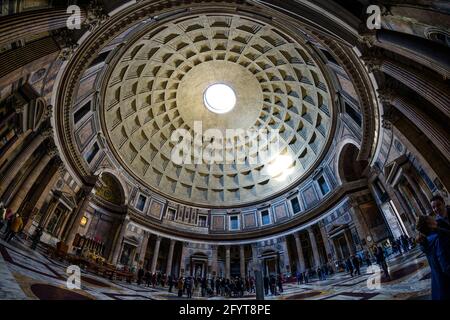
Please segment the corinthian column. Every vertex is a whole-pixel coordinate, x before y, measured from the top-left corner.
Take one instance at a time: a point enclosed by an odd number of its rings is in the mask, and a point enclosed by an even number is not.
[[[67,23],[72,12],[67,13],[67,7],[60,8],[55,8],[30,11],[4,17],[0,23],[0,45],[11,43],[20,39],[29,37],[36,34],[39,34],[67,27]],[[84,22],[86,14],[85,10],[80,8],[80,22]]]
[[[77,233],[82,219],[85,213],[91,199],[93,186],[84,186],[81,190],[81,195],[77,206],[72,214],[74,218],[71,225],[66,234],[64,243],[69,246],[69,252],[71,252],[73,241]]]
[[[320,259],[317,244],[314,233],[312,228],[311,227],[307,229],[309,236],[312,249],[313,252],[314,262],[316,269],[319,265],[320,267]]]
[[[14,196],[8,206],[13,212],[17,212],[23,201],[32,187],[51,159],[56,153],[52,153],[48,152],[48,153],[44,154],[37,164],[33,166],[33,169],[25,180],[20,186],[19,190]]]
[[[115,266],[118,262],[119,256],[122,246],[123,239],[125,235],[126,230],[130,220],[131,219],[127,216],[126,215],[121,226],[120,231],[115,243],[113,253],[111,257],[111,263]]]
[[[48,129],[37,135],[20,153],[15,159],[11,159],[11,164],[6,171],[2,178],[0,176],[0,196],[2,196],[23,165],[30,157],[46,138],[52,136],[52,130]]]
[[[420,72],[411,67],[385,57],[380,53],[370,51],[368,55],[362,57],[363,59],[369,67],[370,69],[384,72],[410,88],[429,101],[433,104],[448,117],[450,117],[450,88],[441,81],[437,81],[427,76],[424,72]]]
[[[242,279],[244,279],[246,274],[245,271],[245,252],[244,245],[240,245],[239,250],[240,248],[240,274]]]
[[[157,263],[159,254],[159,251],[161,240],[162,239],[159,235],[156,240],[154,251],[153,255],[151,268],[151,272],[154,273],[156,272]]]
[[[226,279],[230,279],[230,264],[231,256],[230,247],[228,244],[226,247],[226,255],[225,272],[225,277]]]
[[[385,102],[393,106],[398,110],[415,125],[418,129],[422,131],[427,138],[435,145],[446,159],[450,162],[450,135],[448,131],[444,129],[432,119],[408,97],[401,96],[391,88],[388,87],[378,90],[381,101]]]
[[[168,259],[166,271],[166,275],[170,275],[172,272],[172,266],[173,258],[174,248],[176,241],[176,240],[171,239],[170,242],[169,252],[168,255]]]
[[[304,272],[306,268],[303,252],[301,244],[300,236],[298,232],[294,233],[294,236],[296,244],[297,253],[299,261],[298,260],[299,265],[297,269],[301,272]]]

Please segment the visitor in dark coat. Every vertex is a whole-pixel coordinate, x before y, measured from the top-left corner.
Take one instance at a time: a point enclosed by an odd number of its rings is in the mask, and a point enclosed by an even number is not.
[[[438,223],[433,217],[427,216],[420,216],[417,223],[417,230],[427,237],[427,251],[425,252],[430,266],[431,274],[432,300],[450,300],[450,239],[449,232],[445,230],[439,230]]]

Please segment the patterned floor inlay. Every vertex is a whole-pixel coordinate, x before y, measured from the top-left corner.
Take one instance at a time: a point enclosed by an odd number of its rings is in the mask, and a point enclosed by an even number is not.
[[[34,250],[29,249],[30,243],[21,239],[15,239],[8,244],[0,239],[0,299],[29,299],[60,300],[64,299],[77,300],[168,300],[187,299],[185,295],[181,298],[177,296],[177,291],[174,287],[172,293],[168,293],[168,287],[149,287],[123,281],[112,280],[81,270],[81,289],[68,290],[66,281],[70,274],[66,273],[67,263],[63,261],[56,261],[46,255],[46,251],[41,248]],[[361,268],[361,275],[352,276],[348,273],[339,273],[331,275],[325,280],[312,279],[308,284],[285,283],[281,294],[273,296],[269,295],[264,299],[271,300],[365,300],[373,299],[404,300],[412,299],[423,300],[430,299],[430,271],[425,256],[416,248],[405,254],[389,258],[387,262],[391,276],[390,282],[379,274],[379,288],[370,288],[370,283],[376,275],[367,272],[367,267]],[[231,299],[220,296],[206,297],[201,296],[200,290],[194,290],[192,299],[198,300],[205,299],[217,300],[222,299]],[[230,298],[234,300],[256,300],[256,294],[246,292],[242,298]]]
[[[55,286],[44,284],[32,284],[31,287],[31,291],[41,300],[91,300],[91,299],[81,294],[75,292],[71,290],[63,289]]]

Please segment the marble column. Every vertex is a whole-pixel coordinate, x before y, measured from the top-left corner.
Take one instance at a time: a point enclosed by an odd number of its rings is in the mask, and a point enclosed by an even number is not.
[[[22,147],[26,138],[33,132],[30,128],[28,131],[17,133],[18,137],[8,148],[3,154],[0,158],[0,166],[1,168],[6,161],[11,161],[14,157],[14,153]],[[0,186],[0,190],[2,190],[3,186],[3,181]]]
[[[73,240],[78,232],[81,221],[85,213],[91,199],[93,186],[84,186],[82,190],[82,195],[78,202],[78,206],[75,209],[72,215],[74,218],[71,225],[66,234],[65,240],[65,244],[69,246],[69,252],[71,252]]]
[[[400,183],[395,186],[397,187],[399,191],[405,199],[408,199],[408,201],[412,209],[415,220],[417,220],[421,213],[421,210],[419,205],[416,200],[410,192],[407,187],[407,186],[402,183]]]
[[[140,249],[139,256],[139,264],[143,266],[144,261],[147,250],[148,242],[150,236],[149,232],[145,231],[144,230],[143,238]]]
[[[11,163],[7,169],[2,177],[0,177],[1,182],[0,187],[0,196],[2,196],[8,187],[22,167],[30,157],[41,144],[44,140],[52,134],[52,130],[47,130],[42,133],[37,135],[18,155],[15,159],[11,159]]]
[[[400,191],[396,188],[393,188],[393,191],[396,197],[403,208],[403,212],[404,212],[411,226],[414,226],[416,222],[416,218],[411,210],[405,201],[404,197],[403,196]]]
[[[245,269],[245,249],[244,245],[240,245],[239,247],[240,251],[240,274],[242,279],[245,279],[246,274]]]
[[[172,265],[174,249],[176,242],[176,240],[171,239],[170,241],[170,245],[169,249],[167,265],[166,271],[166,275],[170,275],[172,272]]]
[[[216,245],[212,245],[211,248],[212,254],[211,271],[213,275],[217,276],[219,275],[218,264],[218,246]]]
[[[7,203],[8,207],[13,211],[11,212],[17,212],[28,193],[32,187],[51,159],[54,154],[46,153],[40,158],[38,163],[32,166],[33,168],[27,177],[20,186],[16,194],[13,196],[11,202]]]
[[[355,251],[351,235],[351,231],[349,230],[345,230],[344,232],[344,236],[348,247],[349,249],[350,255],[354,255],[355,253]]]
[[[17,14],[4,17],[0,23],[0,45],[11,43],[20,39],[29,37],[36,34],[47,33],[51,31],[67,27],[67,22],[72,13],[70,11],[68,14],[66,6],[61,8],[53,8],[23,12]],[[84,9],[80,9],[80,23],[85,20],[86,13]]]
[[[350,202],[351,208],[349,211],[351,215],[355,225],[358,235],[360,239],[367,239],[367,236],[372,236],[371,232],[365,221],[363,213],[360,208],[359,205],[358,201],[353,198],[350,198]]]
[[[414,192],[417,196],[422,206],[425,211],[424,214],[429,214],[432,210],[431,206],[428,199],[426,197],[410,171],[411,169],[406,166],[402,168],[402,172],[408,183],[411,187]]]
[[[295,235],[294,236],[296,244],[297,253],[299,261],[298,262],[298,268],[300,272],[304,272],[306,269],[305,261],[304,259],[303,250],[301,244],[300,234],[297,232],[293,234]]]
[[[116,239],[111,260],[111,264],[116,265],[118,264],[119,256],[122,250],[123,239],[125,235],[127,227],[129,223],[130,219],[128,216],[125,216],[121,226],[120,225],[120,230],[117,239]]]
[[[230,279],[230,270],[231,254],[230,247],[228,244],[226,247],[225,245],[226,250],[226,254],[225,271],[225,277],[226,279]]]
[[[327,233],[325,229],[325,226],[321,225],[323,226],[320,226],[320,230],[322,238],[326,253],[327,256],[326,259],[327,262],[333,262],[334,260],[333,252],[331,248]]]
[[[54,196],[53,195],[49,202],[49,204],[45,213],[38,224],[45,230],[48,224],[53,213],[57,206],[59,201],[57,200],[59,199]]]
[[[388,48],[391,46],[398,47],[415,54],[409,56],[410,58],[422,64],[428,65],[438,72],[449,78],[450,72],[450,59],[447,58],[450,56],[450,48],[435,42],[417,36],[391,30],[383,29],[376,31],[376,39],[379,43],[384,45]]]
[[[418,71],[411,67],[385,57],[381,54],[378,55],[369,53],[369,55],[363,57],[364,60],[372,70],[378,70],[396,79],[432,103],[448,117],[450,117],[450,88],[445,85],[441,81],[437,81],[429,77],[423,72]]]
[[[425,113],[422,109],[415,105],[414,101],[407,97],[401,96],[393,89],[389,88],[385,88],[378,91],[381,100],[385,103],[387,103],[393,106],[398,110],[407,118],[433,143],[446,159],[450,162],[450,135],[447,129],[445,130]]]
[[[159,235],[156,240],[156,241],[153,253],[152,263],[151,268],[151,272],[154,273],[156,272],[156,270],[159,254],[160,244],[162,239]]]
[[[0,88],[18,80],[28,74],[29,74],[29,70],[38,70],[55,61],[60,53],[61,49],[57,42],[51,35],[28,43],[24,46],[15,48],[0,54]]]
[[[64,214],[61,225],[57,233],[56,237],[59,239],[61,239],[63,234],[64,228],[65,230],[65,224],[66,226],[68,219],[69,221],[70,213],[69,211],[65,211]]]
[[[319,267],[321,265],[320,260],[317,244],[313,230],[310,226],[307,230],[309,235],[311,245],[313,253],[315,268]]]

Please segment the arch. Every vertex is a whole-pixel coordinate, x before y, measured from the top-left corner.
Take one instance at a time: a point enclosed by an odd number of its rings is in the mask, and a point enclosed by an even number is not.
[[[100,186],[96,187],[96,195],[107,201],[117,205],[124,205],[128,203],[128,189],[126,185],[123,180],[119,178],[119,175],[112,170],[108,169],[105,169],[99,173],[96,171],[96,175],[101,182]],[[118,198],[118,200],[115,199]]]
[[[338,166],[337,170],[341,183],[355,181],[360,179],[364,176],[364,172],[368,165],[368,161],[364,160],[358,161],[358,155],[360,151],[359,146],[355,143],[350,142],[342,145],[342,146],[338,155],[337,166]]]

